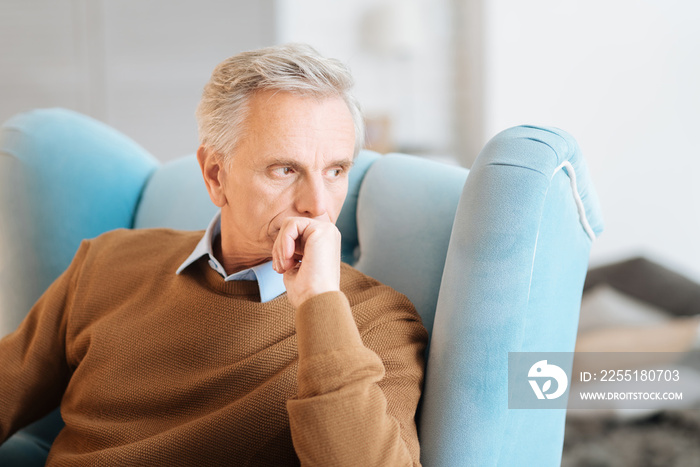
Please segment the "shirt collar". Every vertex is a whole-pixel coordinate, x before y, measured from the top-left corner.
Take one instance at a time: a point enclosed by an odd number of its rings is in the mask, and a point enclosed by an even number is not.
[[[183,262],[177,270],[175,274],[179,274],[186,268],[203,256],[208,256],[209,260],[208,262],[209,266],[221,275],[225,281],[240,280],[257,280],[261,301],[263,303],[272,300],[286,291],[283,280],[283,276],[272,269],[272,260],[227,276],[223,267],[213,254],[213,241],[221,231],[221,214],[219,210],[214,217],[205,231],[203,236],[187,259]]]

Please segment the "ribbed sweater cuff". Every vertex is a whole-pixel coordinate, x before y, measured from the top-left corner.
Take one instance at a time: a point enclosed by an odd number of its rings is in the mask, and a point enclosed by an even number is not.
[[[296,311],[296,324],[299,358],[304,359],[316,355],[354,347],[364,347],[356,324],[352,316],[350,305],[344,293],[340,292],[326,292],[306,300]]]

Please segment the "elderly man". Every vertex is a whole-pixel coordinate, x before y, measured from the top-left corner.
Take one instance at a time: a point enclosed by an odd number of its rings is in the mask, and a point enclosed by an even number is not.
[[[83,242],[69,268],[47,290],[18,329],[0,342],[0,441],[60,404],[65,426],[52,446],[47,465],[418,465],[419,449],[414,418],[423,379],[423,355],[428,335],[407,298],[340,262],[340,234],[335,225],[348,189],[348,172],[364,138],[360,111],[349,91],[353,81],[345,67],[305,46],[281,46],[243,53],[226,60],[214,70],[197,111],[201,142],[197,156],[209,195],[220,211],[204,232],[179,232],[165,229],[117,230]]]

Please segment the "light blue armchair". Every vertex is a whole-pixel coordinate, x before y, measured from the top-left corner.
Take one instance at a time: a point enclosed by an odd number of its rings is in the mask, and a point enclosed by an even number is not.
[[[400,154],[383,155],[362,151],[351,173],[350,190],[338,223],[343,236],[343,260],[407,295],[413,301],[431,335],[426,381],[418,417],[423,464],[427,466],[560,465],[565,419],[565,410],[509,410],[507,392],[508,352],[541,351],[571,352],[574,348],[580,300],[592,240],[603,230],[595,193],[576,142],[561,130],[521,126],[502,132],[487,144],[470,171]],[[4,125],[0,137],[0,336],[12,331],[46,287],[67,267],[81,240],[120,227],[144,228],[160,226],[195,230],[204,229],[214,213],[194,157],[188,157],[162,165],[132,141],[103,124],[68,110],[52,109],[19,114]],[[10,438],[0,448],[0,465],[41,465],[62,423],[57,411]]]

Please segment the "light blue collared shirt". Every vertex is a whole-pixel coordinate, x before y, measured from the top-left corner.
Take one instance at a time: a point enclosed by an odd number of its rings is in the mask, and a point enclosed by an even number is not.
[[[177,270],[175,274],[180,274],[183,270],[206,254],[209,258],[208,265],[223,277],[225,281],[242,280],[246,280],[257,281],[261,300],[262,303],[267,302],[277,297],[286,291],[283,280],[283,276],[272,269],[272,261],[267,262],[238,272],[227,276],[223,267],[213,254],[213,242],[216,237],[221,231],[221,215],[220,210],[214,217],[207,228],[202,238],[188,258],[183,262]]]

